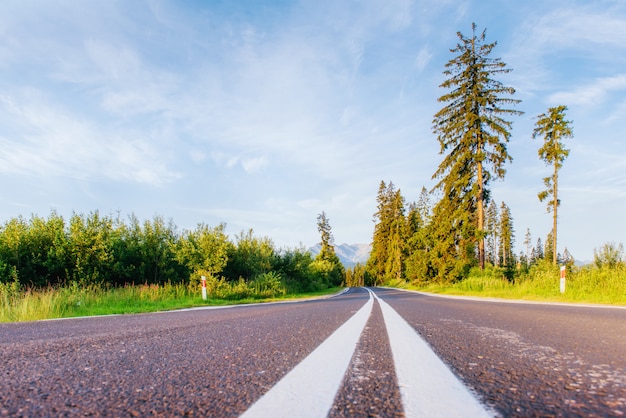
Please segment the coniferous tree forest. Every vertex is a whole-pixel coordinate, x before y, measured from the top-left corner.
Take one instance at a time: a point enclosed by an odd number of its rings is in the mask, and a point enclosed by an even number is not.
[[[398,279],[421,285],[429,282],[450,283],[465,278],[473,266],[483,270],[487,264],[502,268],[509,279],[513,278],[514,271],[548,257],[555,261],[573,261],[566,249],[563,256],[558,255],[556,243],[557,179],[558,170],[568,153],[559,140],[572,135],[570,122],[564,119],[565,106],[558,106],[539,116],[532,138],[541,137],[546,141],[539,151],[540,158],[554,168],[554,174],[543,180],[547,189],[538,194],[541,201],[551,196],[547,209],[553,212],[553,230],[547,238],[545,249],[538,238],[537,247],[531,250],[531,235],[528,229],[524,243],[526,251],[518,256],[513,252],[515,235],[511,210],[505,202],[497,206],[489,187],[493,179],[503,180],[506,173],[505,163],[513,161],[506,148],[511,136],[512,121],[507,117],[520,116],[523,112],[514,108],[521,101],[513,98],[516,89],[501,82],[498,77],[511,71],[501,59],[491,57],[497,42],[486,42],[486,31],[478,32],[474,23],[470,37],[457,32],[459,42],[451,51],[453,58],[446,64],[443,74],[448,78],[439,86],[447,91],[439,99],[445,106],[433,117],[433,131],[438,141],[443,159],[432,177],[437,182],[432,190],[422,189],[418,201],[407,205],[404,198],[391,182],[381,182],[378,191],[372,249],[365,273],[366,284],[388,283]]]

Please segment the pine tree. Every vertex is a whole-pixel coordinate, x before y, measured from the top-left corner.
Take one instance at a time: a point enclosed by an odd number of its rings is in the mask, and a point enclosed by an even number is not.
[[[391,181],[388,185],[381,181],[377,197],[378,209],[374,216],[375,226],[371,252],[367,264],[367,274],[374,279],[374,284],[380,284],[386,281],[402,277],[406,242],[406,227],[407,221],[405,217],[404,200],[399,189],[397,191]]]
[[[562,260],[564,264],[569,265],[573,264],[575,261],[574,257],[572,255],[568,250],[566,246],[563,253],[563,260]]]
[[[514,263],[513,247],[514,239],[514,234],[513,221],[510,209],[503,201],[500,207],[500,250],[503,267],[511,267]]]
[[[335,253],[334,248],[334,237],[333,237],[329,219],[327,218],[326,214],[323,210],[317,217],[317,227],[321,237],[321,244],[320,254],[322,254],[322,258],[327,259],[330,255]]]
[[[539,115],[532,135],[533,139],[539,136],[544,138],[544,143],[538,152],[540,159],[553,168],[553,175],[543,178],[546,189],[538,194],[539,201],[543,201],[550,197],[550,199],[547,204],[547,211],[553,213],[552,243],[553,263],[557,265],[557,210],[560,203],[558,196],[558,173],[564,161],[569,155],[569,149],[565,149],[561,140],[564,138],[571,138],[574,132],[570,126],[571,121],[565,120],[565,116],[566,106],[550,107],[546,113]]]
[[[537,242],[535,249],[534,259],[539,260],[544,259],[544,250],[541,238],[539,238],[538,237]]]
[[[377,197],[377,211],[374,215],[374,220],[375,224],[372,243],[372,248],[366,266],[367,275],[373,279],[373,282],[367,284],[378,284],[382,283],[382,277],[386,258],[390,227],[387,223],[389,218],[387,215],[389,205],[388,188],[387,184],[383,181],[380,182]],[[390,182],[389,188],[393,189],[393,184]]]
[[[440,154],[448,153],[432,177],[441,179],[435,187],[443,191],[443,201],[450,200],[466,213],[450,208],[438,212],[458,217],[447,221],[455,224],[458,241],[469,239],[477,243],[479,267],[484,268],[485,254],[484,248],[485,222],[484,206],[488,199],[488,184],[492,177],[502,179],[505,174],[504,164],[512,159],[508,153],[506,145],[510,137],[511,122],[503,118],[507,115],[518,115],[522,112],[502,107],[520,102],[507,96],[514,95],[515,90],[494,79],[496,75],[505,74],[511,71],[501,59],[488,57],[497,43],[485,43],[486,32],[476,35],[476,25],[472,24],[472,37],[466,37],[458,32],[460,43],[450,52],[458,54],[446,64],[444,74],[449,77],[440,87],[452,90],[438,99],[448,104],[434,116],[433,129],[440,144]]]
[[[558,256],[556,248],[554,246],[554,231],[550,231],[546,238],[544,245],[544,258],[548,260],[553,260],[553,263],[556,264],[558,260]]]
[[[345,271],[342,263],[336,253],[334,247],[334,238],[332,234],[332,229],[330,225],[330,221],[323,210],[317,217],[317,226],[321,236],[321,248],[315,259],[316,262],[325,263],[329,268],[325,267],[319,270],[326,270],[330,285],[337,286],[341,284],[345,277]]]
[[[404,213],[404,199],[398,189],[393,196],[391,211],[392,217],[390,236],[387,259],[385,267],[385,277],[386,281],[402,279],[404,267],[406,236],[406,221]]]
[[[532,261],[531,247],[532,241],[532,236],[529,228],[528,227],[525,236],[524,243],[526,250],[526,251],[525,255],[528,263]]]
[[[414,201],[413,203],[409,204],[407,217],[406,228],[406,233],[408,238],[409,238],[419,231],[419,230],[423,228],[425,224],[420,212],[417,207],[417,205]]]
[[[498,251],[499,233],[499,229],[500,221],[497,207],[494,201],[492,200],[487,208],[485,226],[486,224],[486,260],[490,261],[496,267],[499,263]]]
[[[433,276],[431,265],[429,258],[430,256],[429,252],[431,247],[429,237],[430,220],[432,210],[430,204],[430,198],[427,189],[423,187],[417,202],[410,205],[407,217],[407,236],[405,268],[405,278],[412,283],[417,284],[428,282]]]
[[[465,278],[476,259],[476,241],[474,237],[475,213],[467,203],[450,194],[447,198],[443,198],[434,206],[432,219],[429,225],[427,238],[430,246],[428,264],[432,277],[443,283],[449,283]]]
[[[422,187],[418,200],[416,204],[416,208],[421,218],[423,224],[427,224],[430,220],[432,212],[432,209],[430,199],[430,195],[426,187]]]

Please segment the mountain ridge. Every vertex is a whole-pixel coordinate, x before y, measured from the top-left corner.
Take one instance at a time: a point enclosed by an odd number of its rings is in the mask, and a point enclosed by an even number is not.
[[[346,269],[347,268],[352,267],[357,264],[365,264],[368,260],[371,249],[371,244],[348,244],[344,243],[339,245],[334,245],[335,252]],[[308,249],[314,257],[321,251],[321,244],[318,243]]]

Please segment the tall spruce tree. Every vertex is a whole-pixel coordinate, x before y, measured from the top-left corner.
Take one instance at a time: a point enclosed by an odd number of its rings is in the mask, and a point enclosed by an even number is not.
[[[391,227],[387,261],[385,269],[385,277],[388,281],[394,279],[398,280],[402,279],[404,269],[404,265],[406,246],[406,238],[407,222],[405,217],[404,200],[399,189],[393,194],[392,206],[390,211],[392,215],[392,222]]]
[[[330,268],[328,272],[329,284],[333,286],[337,286],[341,283],[345,276],[345,269],[335,251],[334,244],[334,239],[330,222],[330,221],[323,210],[317,217],[317,226],[321,237],[320,250],[315,259],[317,261],[327,262]]]
[[[443,198],[434,206],[432,218],[428,227],[426,237],[429,244],[428,259],[429,274],[440,283],[449,283],[460,280],[467,276],[469,270],[476,260],[476,241],[474,237],[475,212],[457,196],[449,195],[447,199]]]
[[[492,177],[502,179],[505,174],[504,163],[512,160],[507,150],[512,123],[503,117],[524,113],[505,107],[521,102],[510,97],[516,91],[493,78],[511,71],[500,58],[489,58],[497,42],[485,43],[486,31],[476,34],[476,25],[472,23],[472,37],[467,37],[457,31],[460,42],[450,52],[458,54],[449,61],[443,74],[450,77],[439,86],[451,90],[439,98],[440,102],[448,103],[433,118],[433,129],[440,144],[440,154],[447,154],[433,176],[441,180],[435,187],[443,191],[442,205],[455,205],[438,212],[457,218],[447,220],[454,225],[454,232],[461,241],[470,240],[477,244],[479,266],[483,269],[485,260],[484,241],[485,204],[488,200],[488,184]]]
[[[531,232],[529,228],[528,227],[524,238],[524,244],[526,251],[524,255],[525,255],[526,263],[529,264],[532,262],[532,237]]]
[[[494,200],[492,199],[487,208],[485,225],[486,233],[486,260],[491,262],[495,266],[499,266],[498,248],[500,240],[500,218],[497,206]]]
[[[427,224],[430,221],[432,210],[429,191],[423,186],[420,193],[418,200],[415,206],[422,220],[423,224]]]
[[[317,227],[320,234],[321,241],[320,244],[321,245],[320,254],[323,254],[322,258],[326,259],[330,253],[334,254],[334,238],[332,234],[332,230],[329,219],[323,210],[317,217]]]
[[[558,261],[558,252],[554,246],[554,231],[550,231],[547,236],[544,245],[544,258],[548,260],[552,260],[555,265]],[[557,261],[554,261],[556,259]]]
[[[514,264],[514,255],[513,251],[514,235],[513,220],[510,209],[503,201],[500,207],[500,226],[499,224],[500,232],[499,234],[500,238],[500,249],[502,266],[509,267]]]
[[[422,187],[418,201],[409,205],[409,212],[407,216],[407,231],[406,254],[404,278],[415,284],[427,283],[434,276],[431,267],[429,251],[431,247],[429,234],[430,228],[430,221],[432,209],[430,203],[429,191],[424,187]]]
[[[546,165],[552,166],[553,172],[550,176],[543,178],[546,189],[538,194],[539,201],[543,201],[550,198],[547,203],[547,211],[553,213],[553,225],[551,239],[551,243],[553,264],[557,264],[557,211],[561,201],[558,197],[558,173],[564,161],[569,156],[569,150],[563,147],[562,139],[573,137],[573,131],[570,125],[573,122],[565,120],[566,106],[550,107],[547,112],[539,115],[532,135],[533,139],[539,137],[543,137],[544,143],[538,152],[540,159],[544,161]]]
[[[538,238],[534,252],[534,258],[535,260],[539,260],[544,259],[544,249],[541,238]]]
[[[389,240],[390,225],[388,225],[389,215],[388,217],[389,199],[389,189],[393,187],[393,183],[390,182],[389,188],[385,182],[380,182],[377,197],[377,211],[374,215],[373,223],[375,223],[372,244],[372,248],[366,266],[366,272],[369,280],[369,284],[381,284],[386,260],[387,248],[387,244]]]
[[[374,215],[375,226],[371,252],[367,264],[367,273],[373,279],[371,284],[381,284],[392,279],[401,278],[404,264],[406,240],[407,221],[405,217],[404,200],[399,189],[397,191],[392,181],[387,184],[382,180],[379,186],[377,200],[378,204],[377,211]]]

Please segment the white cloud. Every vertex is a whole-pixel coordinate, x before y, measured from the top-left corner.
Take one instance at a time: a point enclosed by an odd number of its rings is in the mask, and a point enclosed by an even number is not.
[[[235,155],[220,151],[215,151],[211,153],[211,157],[217,165],[231,169],[240,166],[247,174],[254,174],[260,172],[268,166],[269,160],[264,156]]]
[[[345,126],[349,126],[355,118],[356,117],[358,113],[354,106],[348,106],[343,110],[342,115],[340,119],[342,125]]]
[[[626,42],[626,22],[623,17],[608,10],[600,12],[586,6],[580,7],[574,6],[556,10],[544,16],[538,21],[531,38],[532,42],[538,42],[543,46],[563,46],[589,49],[596,45],[614,45],[622,48]]]
[[[199,150],[195,149],[197,150],[192,150],[190,153],[190,157],[193,162],[197,164],[204,163],[202,162],[206,161],[207,157],[206,153],[203,151]]]
[[[619,102],[614,106],[609,115],[605,121],[608,124],[621,121],[626,120],[626,100],[622,100],[624,101]]]
[[[423,46],[425,47],[421,48],[415,60],[415,64],[418,71],[423,71],[424,69],[428,64],[432,58],[432,54],[428,46]]]
[[[241,164],[245,171],[250,174],[256,173],[264,169],[268,165],[268,161],[266,157],[254,157],[250,158],[243,158]]]
[[[559,7],[535,8],[533,13],[525,15],[521,24],[517,26],[507,45],[508,50],[504,60],[515,70],[511,75],[516,87],[528,95],[555,89],[561,89],[574,83],[580,83],[585,81],[579,78],[579,73],[595,73],[599,77],[609,77],[613,74],[621,74],[626,63],[626,16],[623,11],[613,12],[608,4],[600,10],[592,5],[578,5],[567,2]]]
[[[626,74],[621,74],[610,77],[605,77],[594,80],[594,82],[588,85],[578,87],[574,90],[569,92],[558,92],[549,96],[548,101],[554,104],[574,104],[583,106],[596,105],[603,102],[607,96],[618,92],[622,90],[626,90]]]
[[[18,97],[3,96],[1,102],[8,117],[1,121],[6,131],[2,138],[2,154],[0,154],[0,169],[7,173],[41,176],[61,176],[84,179],[99,179],[104,178],[155,185],[160,185],[179,177],[179,174],[167,168],[154,148],[147,141],[134,139],[131,132],[111,132],[105,128],[83,120],[57,104],[51,104],[38,91],[30,90]]]
[[[106,42],[90,39],[83,42],[87,55],[93,64],[94,70],[100,73],[106,78],[114,81],[118,81],[122,79],[134,79],[140,69],[141,65],[140,60],[137,55],[132,49],[125,45],[116,47]]]
[[[377,9],[383,11],[382,16],[390,22],[391,26],[394,30],[398,30],[406,28],[412,23],[411,0],[379,0],[379,4],[374,7]]]
[[[218,166],[222,166],[230,169],[236,166],[240,161],[240,156],[234,155],[219,151],[211,152],[211,157]]]

